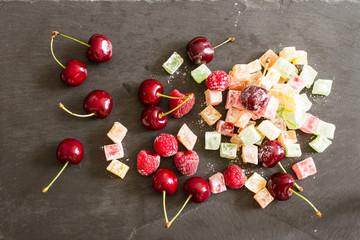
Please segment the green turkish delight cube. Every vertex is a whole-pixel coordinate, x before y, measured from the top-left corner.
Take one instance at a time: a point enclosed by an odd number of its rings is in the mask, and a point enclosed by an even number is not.
[[[237,155],[237,144],[231,143],[221,143],[220,148],[220,157],[231,159],[235,159]]]
[[[191,75],[196,82],[199,83],[203,82],[211,73],[211,70],[204,64],[201,65],[192,71],[191,70]]]
[[[333,143],[330,140],[323,136],[319,135],[318,137],[308,144],[314,149],[314,150],[318,152],[322,152]]]
[[[333,82],[332,80],[318,79],[314,84],[312,92],[314,94],[323,95],[328,96],[329,95],[331,91],[332,83]]]
[[[246,146],[250,146],[260,141],[262,138],[258,131],[255,129],[254,125],[250,125],[244,129],[239,133],[239,136],[241,140],[244,144]]]
[[[217,132],[213,131],[215,132],[206,132],[205,135],[205,149],[210,150],[218,150],[220,146],[221,140],[221,134]]]
[[[285,147],[286,157],[300,157],[302,154],[300,146],[300,144],[285,144]]]
[[[184,61],[182,57],[176,52],[175,51],[163,65],[162,65],[165,70],[170,74],[172,74],[182,65]]]
[[[317,75],[317,71],[315,71],[312,67],[308,65],[304,65],[304,66],[299,76],[305,80],[306,80],[306,87],[309,88],[310,88],[314,81]]]
[[[328,123],[321,120],[319,120],[317,127],[315,131],[315,135],[319,135],[327,138],[332,139],[334,138],[334,133],[336,128],[334,124]]]
[[[292,75],[296,74],[298,70],[297,69],[293,64],[281,57],[275,62],[275,63],[272,67],[279,71],[281,75],[281,77],[285,79],[289,79]]]

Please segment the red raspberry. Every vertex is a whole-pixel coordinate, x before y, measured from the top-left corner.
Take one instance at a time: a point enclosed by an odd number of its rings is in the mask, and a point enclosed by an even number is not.
[[[246,178],[244,171],[238,166],[236,165],[231,165],[225,170],[224,174],[225,182],[228,187],[235,189],[240,188],[245,184]]]
[[[189,150],[190,151],[182,152],[178,152],[175,156],[174,161],[176,166],[181,173],[186,176],[190,176],[196,173],[199,162],[199,157],[195,151]]]
[[[137,168],[138,172],[142,175],[147,176],[151,174],[156,171],[156,170],[159,166],[160,162],[160,157],[158,154],[150,152],[151,151],[146,150],[142,150],[138,155],[137,160]]]
[[[172,156],[176,154],[178,150],[178,143],[177,138],[173,135],[163,133],[156,137],[156,138],[154,142],[154,151],[162,157],[168,157]]]
[[[208,89],[213,90],[224,91],[229,86],[230,82],[230,77],[223,71],[216,71],[214,72],[213,72],[207,77],[206,82]]]
[[[184,116],[186,114],[192,109],[195,102],[195,97],[193,94],[192,97],[183,105],[172,113],[173,117],[176,118],[180,118]],[[184,101],[187,99],[170,99],[170,109],[173,109],[179,105]],[[189,93],[183,94],[179,92],[179,91],[175,89],[170,95],[170,96],[175,97],[183,97],[188,96],[193,93]]]

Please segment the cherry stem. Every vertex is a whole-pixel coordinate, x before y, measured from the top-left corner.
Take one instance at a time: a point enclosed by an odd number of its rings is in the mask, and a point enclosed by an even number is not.
[[[58,103],[59,107],[68,113],[74,116],[79,117],[90,117],[95,115],[97,113],[92,113],[84,115],[76,114],[70,111],[66,108],[65,107],[62,103]]]
[[[320,217],[322,216],[321,212],[306,198],[300,194],[296,192],[292,189],[289,189],[289,191],[290,191],[304,200],[314,209],[317,216]]]
[[[193,94],[191,92],[191,94],[185,97],[183,97],[187,99],[185,100],[180,104],[174,108],[167,112],[162,114],[159,114],[159,117],[162,118],[162,117],[167,115],[171,113],[179,108],[183,105],[189,100],[193,98]]]
[[[168,223],[168,219],[166,210],[166,206],[165,201],[166,192],[167,191],[163,190],[163,207],[165,219],[166,223]]]
[[[61,174],[68,164],[69,162],[68,160],[64,165],[60,171],[56,176],[47,187],[46,187],[41,191],[44,193],[46,193],[51,186],[55,181]]]
[[[188,98],[188,96],[182,97],[174,97],[166,95],[165,95],[158,93],[157,92],[156,96],[165,97],[165,98],[174,99],[183,99]]]
[[[266,64],[261,78],[260,81],[259,85],[261,85],[261,83],[263,79],[264,75],[265,76],[268,66],[270,62],[270,60],[268,57],[266,60]]]
[[[56,31],[53,31],[53,33],[57,34],[55,35],[59,35],[61,36],[77,42],[88,47],[90,47],[90,45],[86,43],[71,37],[64,34],[62,34]]]
[[[58,34],[55,34],[58,32],[54,31],[52,33],[50,46],[51,48],[51,52],[53,57],[58,64],[65,69],[67,68],[55,57],[55,55],[53,49],[53,41],[54,37]]]
[[[223,42],[219,44],[212,48],[215,49],[225,44],[226,44],[226,43],[231,41],[231,42],[235,41],[235,37],[229,37],[228,39]]]
[[[300,192],[304,191],[303,190],[303,188],[299,186],[296,182],[294,182],[294,185],[298,190]],[[278,162],[278,164],[284,173],[287,173],[287,171],[286,171],[281,163],[282,162]]]
[[[190,194],[185,202],[181,208],[178,212],[173,218],[170,222],[166,222],[166,229],[168,229],[171,225],[174,220],[175,220],[185,207],[193,195],[191,194]]]

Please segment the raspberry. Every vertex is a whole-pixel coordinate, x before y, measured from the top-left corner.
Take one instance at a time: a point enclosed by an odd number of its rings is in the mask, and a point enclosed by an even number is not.
[[[236,165],[231,165],[225,170],[224,174],[225,182],[228,187],[235,189],[240,188],[245,184],[246,178],[244,171],[238,166]]]
[[[176,118],[180,118],[182,117],[186,114],[192,109],[195,102],[195,97],[193,94],[192,96],[186,103],[176,110],[172,112],[173,117]],[[186,100],[186,98],[184,99],[170,99],[170,109],[173,109],[179,105],[184,101]],[[188,96],[192,93],[181,94],[178,90],[174,89],[170,95],[172,97],[183,97]]]
[[[206,84],[208,88],[208,89],[213,90],[224,91],[228,87],[230,83],[230,79],[228,75],[223,71],[215,71],[208,76],[206,80]]]
[[[181,173],[186,176],[190,176],[196,173],[199,162],[199,157],[195,151],[189,150],[190,151],[182,152],[178,152],[175,156],[174,161],[176,166]]]
[[[137,168],[138,172],[142,175],[147,176],[151,174],[156,171],[156,170],[159,166],[160,162],[160,157],[158,154],[150,152],[151,151],[146,150],[142,150],[138,155],[137,160]]]
[[[176,154],[178,150],[178,143],[177,139],[174,135],[162,133],[163,134],[158,135],[155,140],[154,143],[154,151],[162,157],[168,157],[172,156]]]

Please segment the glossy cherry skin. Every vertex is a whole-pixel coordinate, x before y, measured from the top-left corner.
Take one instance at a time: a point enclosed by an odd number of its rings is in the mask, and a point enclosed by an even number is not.
[[[162,84],[158,80],[152,79],[148,79],[143,81],[139,88],[138,92],[138,96],[141,102],[148,106],[154,106],[159,104],[161,100],[161,96],[157,96],[158,93],[163,95],[164,91],[164,88]]]
[[[113,47],[111,41],[105,36],[101,34],[93,34],[87,43],[91,46],[88,49],[86,54],[88,58],[91,62],[98,63],[103,63],[109,61],[112,57],[113,51]]]
[[[111,113],[113,106],[113,101],[111,95],[105,91],[101,90],[95,90],[90,93],[87,96],[84,101],[83,105],[85,112],[89,114],[94,112],[96,117],[101,119],[105,118]]]
[[[205,201],[210,195],[210,186],[208,182],[204,179],[200,177],[192,177],[186,181],[183,188],[184,192],[188,195],[192,194],[191,200],[196,203],[201,203]]]
[[[71,138],[67,138],[62,141],[58,146],[57,151],[57,158],[59,162],[64,163],[68,161],[73,164],[79,164],[83,158],[84,154],[84,151],[82,143],[78,140]]]
[[[170,170],[166,168],[162,168],[157,171],[153,177],[152,181],[152,185],[153,189],[159,192],[167,191],[166,192],[167,195],[171,195],[176,192],[178,184],[178,180],[176,175]]]
[[[287,173],[281,172],[279,172],[272,175],[268,183],[268,189],[270,193],[275,199],[283,201],[287,200],[292,196],[292,192],[288,189],[293,189],[294,184],[295,180],[293,176]]]
[[[269,140],[262,144],[259,150],[259,158],[264,167],[270,168],[274,167],[278,162],[285,158],[285,149],[282,144],[279,141],[275,140]]]
[[[60,78],[63,83],[69,86],[75,87],[81,85],[87,77],[87,69],[85,65],[80,61],[75,59],[71,59],[69,60],[68,60],[65,67],[66,67],[61,73]]]
[[[254,85],[249,85],[245,87],[241,93],[240,99],[241,101],[242,106],[247,110],[253,112],[258,112],[263,108],[265,107],[268,102],[269,98],[269,96],[268,91],[264,88]]]
[[[160,117],[159,115],[164,113],[162,109],[156,106],[149,106],[151,107],[147,107],[142,111],[141,118],[141,122],[143,126],[150,130],[154,130],[154,131],[163,129],[167,124],[167,116],[164,116]]]
[[[186,49],[189,57],[192,62],[196,64],[206,64],[210,62],[213,59],[214,55],[214,50],[208,39],[202,36],[200,36],[191,40],[188,44]]]

